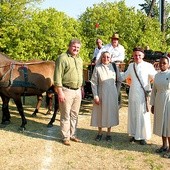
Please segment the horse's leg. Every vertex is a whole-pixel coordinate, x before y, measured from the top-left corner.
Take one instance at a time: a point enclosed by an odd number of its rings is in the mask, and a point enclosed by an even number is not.
[[[53,92],[49,91],[47,91],[46,94],[46,106],[48,109],[46,113],[46,115],[47,115],[51,114],[53,103]]]
[[[10,98],[6,97],[2,95],[1,94],[2,104],[2,123],[3,125],[7,125],[10,124],[10,120],[11,116],[10,118],[9,106],[9,102]]]
[[[24,131],[26,129],[25,126],[27,123],[27,121],[25,117],[24,112],[23,106],[21,101],[21,97],[17,97],[19,98],[15,98],[14,101],[16,105],[22,120],[22,123],[19,129],[20,131]]]
[[[37,95],[37,103],[36,108],[31,116],[34,117],[36,117],[36,113],[37,114],[42,103],[43,95],[42,97],[42,93],[41,95]]]
[[[50,121],[47,126],[48,127],[52,127],[54,122],[55,122],[55,117],[56,119],[57,112],[59,108],[59,104],[58,97],[57,93],[54,93],[55,104],[54,105],[54,112],[52,117]]]

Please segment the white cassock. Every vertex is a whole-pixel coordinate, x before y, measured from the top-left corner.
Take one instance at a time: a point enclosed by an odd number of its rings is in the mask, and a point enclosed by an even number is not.
[[[135,137],[136,140],[147,140],[151,138],[151,127],[150,112],[146,112],[146,104],[145,99],[144,92],[135,74],[133,66],[134,63],[130,63],[127,70],[123,75],[122,73],[122,80],[124,80],[128,77],[130,76],[131,78],[131,82],[129,94],[128,113],[128,131],[129,135]],[[135,66],[137,74],[145,90],[151,90],[151,87],[150,80],[154,78],[155,74],[157,73],[152,64],[148,63],[149,62],[142,61],[141,63],[137,64],[135,62]]]

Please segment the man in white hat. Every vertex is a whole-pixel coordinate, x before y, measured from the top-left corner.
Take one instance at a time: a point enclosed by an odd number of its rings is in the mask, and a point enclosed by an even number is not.
[[[119,62],[123,62],[123,61],[125,58],[125,51],[124,47],[120,44],[119,43],[119,34],[115,33],[114,33],[111,38],[111,43],[104,46],[99,52],[96,58],[96,62],[99,59],[102,52],[107,51],[111,54],[112,62],[118,61]]]

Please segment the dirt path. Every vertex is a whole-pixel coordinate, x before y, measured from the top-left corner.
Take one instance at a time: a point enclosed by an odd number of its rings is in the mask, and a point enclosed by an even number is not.
[[[104,140],[100,142],[93,141],[98,129],[89,126],[91,115],[91,101],[84,101],[82,105],[79,117],[78,130],[78,135],[83,141],[83,143],[78,143],[72,142],[70,147],[65,146],[61,143],[59,121],[59,113],[52,129],[46,127],[52,115],[45,115],[46,111],[46,108],[41,108],[37,118],[30,117],[33,111],[32,105],[36,101],[32,98],[26,102],[25,111],[28,122],[26,131],[23,133],[18,132],[18,128],[21,124],[21,120],[15,107],[12,103],[10,106],[11,114],[11,124],[5,128],[0,128],[0,152],[1,156],[0,163],[1,170],[74,170],[104,170],[111,170],[115,169],[120,170],[138,170],[142,169],[149,170],[166,170],[170,169],[170,160],[162,158],[162,157],[154,152],[157,147],[160,147],[161,143],[161,139],[154,134],[148,145],[144,146],[129,143],[129,138],[127,134],[127,100],[125,95],[123,106],[120,110],[120,124],[117,126],[112,128],[112,134],[113,142],[109,143]]]

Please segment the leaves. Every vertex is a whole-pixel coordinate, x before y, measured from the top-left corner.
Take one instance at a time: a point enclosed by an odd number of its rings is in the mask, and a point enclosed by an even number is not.
[[[97,4],[90,8],[80,16],[79,20],[82,22],[82,33],[86,38],[86,48],[89,49],[89,54],[94,47],[95,43],[95,39],[98,37],[102,38],[104,43],[110,43],[110,37],[114,32],[118,32],[120,35],[120,43],[125,47],[126,51],[126,60],[129,60],[131,57],[131,53],[134,46],[139,45],[144,47],[148,45],[154,50],[158,50],[162,49],[162,33],[160,30],[160,26],[158,21],[153,18],[149,18],[140,11],[135,11],[134,8],[128,8],[123,0],[119,2],[111,3],[103,3]],[[96,30],[94,27],[95,23],[99,23],[100,27]]]
[[[53,8],[42,10],[35,8],[34,4],[41,2],[41,0],[15,0],[7,1],[4,0],[0,5],[1,14],[0,15],[0,50],[15,59],[24,61],[32,59],[52,60],[56,60],[59,54],[66,51],[71,38],[79,38],[82,42],[82,46],[80,54],[85,62],[90,62],[95,45],[96,38],[101,38],[105,44],[110,43],[110,37],[114,32],[118,32],[120,36],[120,43],[126,48],[126,62],[130,59],[133,47],[137,45],[144,46],[149,45],[152,50],[161,51],[165,51],[169,50],[170,36],[170,32],[168,28],[166,34],[163,34],[160,29],[160,25],[157,19],[148,17],[140,10],[135,10],[134,8],[130,8],[125,5],[125,1],[122,1],[111,3],[105,1],[101,3],[92,5],[94,7],[87,8],[85,12],[80,16],[78,20],[69,17],[62,12],[60,12]],[[167,7],[169,10],[169,6],[167,3]]]

